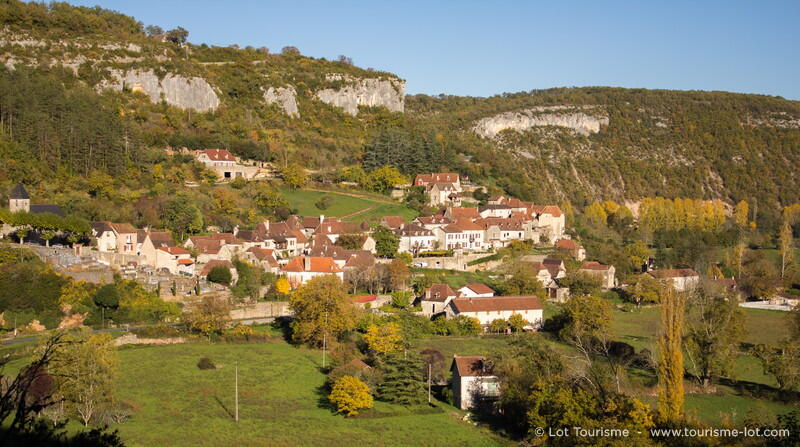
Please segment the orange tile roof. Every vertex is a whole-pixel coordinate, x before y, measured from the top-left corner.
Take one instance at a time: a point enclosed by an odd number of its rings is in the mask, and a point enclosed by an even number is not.
[[[570,250],[578,250],[583,247],[573,240],[569,239],[561,239],[556,242],[555,245],[556,248],[560,248]]]
[[[192,259],[188,258],[182,258],[178,260],[178,262],[179,264],[188,265],[194,264],[194,262]]]
[[[450,183],[454,183],[459,181],[459,174],[455,173],[433,173],[429,174],[418,174],[415,179],[414,184],[416,186],[423,186],[430,183],[437,183],[441,182]]]
[[[175,246],[172,246],[168,247],[159,247],[158,249],[166,252],[172,255],[180,255],[191,254],[189,251],[181,247]]]
[[[333,258],[327,257],[308,257],[310,260],[310,269],[306,271],[304,262],[306,258],[305,256],[299,256],[294,258],[282,268],[282,271],[287,272],[303,272],[326,273],[338,273],[343,271],[334,263]]]
[[[580,267],[581,270],[607,270],[611,267],[610,266],[602,264],[596,261],[591,261],[587,262],[584,262]]]
[[[362,304],[365,303],[375,301],[377,297],[377,295],[361,295],[359,296],[355,296],[352,298],[353,302]]]

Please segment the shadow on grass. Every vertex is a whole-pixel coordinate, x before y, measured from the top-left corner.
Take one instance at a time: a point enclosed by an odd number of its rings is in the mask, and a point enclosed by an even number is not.
[[[736,393],[742,396],[768,400],[787,404],[800,402],[800,392],[789,390],[783,390],[767,385],[748,381],[728,379],[729,378],[721,378],[716,382],[720,385],[726,386],[736,391]]]
[[[233,419],[234,415],[232,411],[228,408],[226,406],[220,399],[218,396],[214,396],[214,399],[225,412]]]
[[[280,331],[284,339],[288,343],[292,343],[292,334],[291,323],[292,319],[289,317],[278,317],[272,322],[272,327]]]

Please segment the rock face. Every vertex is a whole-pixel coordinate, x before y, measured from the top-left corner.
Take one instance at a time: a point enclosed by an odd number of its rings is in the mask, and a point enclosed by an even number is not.
[[[103,81],[98,87],[119,90],[127,87],[134,91],[140,91],[148,95],[153,103],[161,102],[162,95],[167,104],[186,109],[190,108],[199,111],[215,110],[220,104],[219,98],[209,83],[198,77],[185,77],[169,73],[161,80],[153,71],[131,70],[124,72],[112,70],[113,81]]]
[[[317,98],[323,102],[343,109],[347,114],[357,115],[359,105],[368,106],[382,106],[393,112],[404,112],[404,94],[405,82],[399,79],[377,79],[373,78],[363,79],[357,79],[347,76],[334,74],[326,76],[329,81],[346,81],[346,85],[338,89],[329,88],[321,90],[316,93]]]
[[[509,129],[519,131],[524,131],[535,127],[552,126],[568,128],[582,135],[586,135],[599,132],[601,127],[609,123],[608,117],[591,115],[583,112],[587,107],[552,106],[554,107],[538,107],[517,112],[507,112],[479,120],[473,128],[476,133],[482,136],[492,138],[502,131]]]
[[[296,90],[291,86],[287,87],[279,87],[277,88],[271,87],[265,91],[263,96],[265,101],[270,104],[278,104],[289,117],[299,117],[299,112],[296,99]]]

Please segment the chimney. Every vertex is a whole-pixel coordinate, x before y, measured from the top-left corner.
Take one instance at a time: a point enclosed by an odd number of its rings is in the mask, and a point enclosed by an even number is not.
[[[232,233],[235,237],[238,234],[239,230],[239,226],[237,225],[236,224],[233,228]]]
[[[303,259],[304,263],[304,270],[306,271],[310,271],[311,269],[311,257],[307,256],[306,255]]]
[[[319,220],[319,224],[321,225],[324,221],[324,215],[320,215]]]
[[[268,232],[269,232],[270,222],[268,219],[264,221],[265,230]]]

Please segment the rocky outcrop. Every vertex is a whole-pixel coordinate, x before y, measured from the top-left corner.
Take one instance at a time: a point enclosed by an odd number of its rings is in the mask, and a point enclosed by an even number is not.
[[[327,76],[328,81],[344,81],[345,85],[340,88],[331,88],[318,91],[315,96],[323,102],[341,108],[350,115],[357,115],[359,105],[374,107],[380,106],[394,112],[404,112],[404,94],[405,82],[397,78],[379,79],[372,78],[358,79],[343,75],[333,74]]]
[[[265,91],[263,97],[266,103],[279,105],[287,116],[294,117],[299,117],[299,112],[296,99],[296,90],[291,86],[287,87],[271,87]]]
[[[552,126],[568,128],[582,135],[586,135],[599,132],[602,126],[608,125],[609,121],[608,117],[587,113],[592,108],[588,107],[552,106],[554,107],[538,107],[517,112],[507,112],[479,120],[473,128],[476,133],[482,136],[492,138],[504,130],[524,131],[535,127]]]
[[[127,87],[132,91],[140,91],[148,95],[153,103],[158,103],[163,99],[170,105],[186,109],[194,109],[198,111],[204,111],[215,110],[220,104],[219,98],[209,83],[200,77],[185,77],[168,73],[162,80],[151,70],[131,70],[124,72],[117,70],[112,70],[113,81],[102,81],[98,87],[102,89],[109,88],[116,90],[122,90]]]

